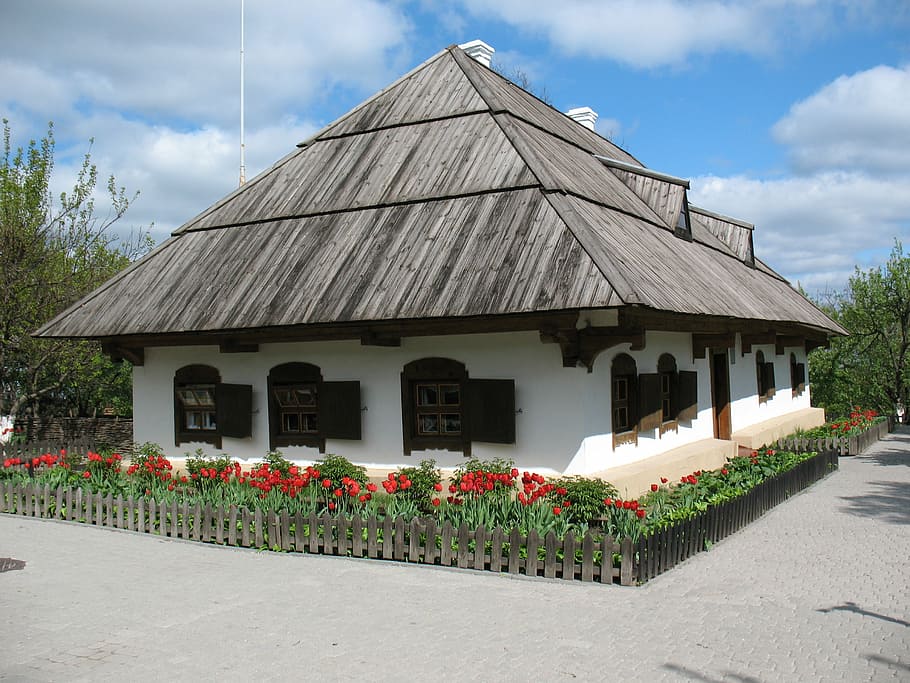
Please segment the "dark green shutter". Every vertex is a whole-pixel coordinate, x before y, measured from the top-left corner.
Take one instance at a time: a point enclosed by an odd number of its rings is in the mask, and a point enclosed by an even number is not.
[[[216,413],[216,425],[219,433],[223,436],[235,438],[246,438],[252,435],[252,389],[251,385],[227,384],[218,384],[215,391]]]
[[[697,372],[689,371],[679,372],[678,395],[678,419],[684,421],[690,421],[696,418],[698,413],[698,377]]]
[[[654,429],[660,426],[662,420],[661,397],[660,375],[644,373],[638,376],[639,389],[638,393],[639,401],[639,430],[644,431]]]
[[[326,438],[361,440],[361,418],[360,385],[359,381],[340,381],[338,382],[323,382],[320,386],[320,392],[318,396],[318,419],[320,433]]]
[[[514,444],[516,440],[514,380],[470,379],[466,382],[467,395],[464,402],[468,423],[468,428],[471,441],[494,443]]]

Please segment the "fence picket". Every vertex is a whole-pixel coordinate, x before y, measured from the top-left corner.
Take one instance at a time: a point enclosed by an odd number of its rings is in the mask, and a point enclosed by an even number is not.
[[[436,559],[438,555],[436,543],[437,533],[437,526],[434,518],[427,518],[425,530],[425,541],[423,554],[425,563],[430,564],[436,564]]]
[[[408,546],[407,561],[416,563],[420,561],[421,548],[420,543],[420,535],[421,525],[417,517],[413,517],[410,523],[408,533]]]
[[[484,570],[486,563],[486,544],[488,536],[486,532],[485,526],[482,524],[477,526],[473,534],[475,545],[473,556],[473,568],[476,570]],[[458,544],[461,544],[460,539]]]
[[[369,517],[367,521],[367,558],[377,559],[379,554],[378,541],[378,523],[375,514]]]
[[[459,525],[457,539],[458,546],[457,553],[457,566],[460,568],[467,568],[469,565],[470,552],[469,543],[469,530],[466,523],[464,521]],[[481,549],[480,553],[483,557],[483,550]],[[485,533],[484,535],[484,546],[485,544]],[[475,547],[475,553],[477,552]]]
[[[536,529],[530,529],[527,538],[527,550],[525,564],[526,576],[538,577],[540,539],[540,535]]]
[[[504,533],[501,527],[498,526],[493,529],[491,536],[491,545],[489,561],[489,571],[499,573],[502,571],[503,548]]]
[[[441,542],[440,563],[442,566],[449,567],[452,565],[453,554],[452,547],[452,542],[454,530],[450,522],[447,520],[442,526]]]
[[[574,580],[575,576],[575,538],[573,530],[568,529],[563,539],[563,559],[561,572],[563,580]]]
[[[352,538],[351,553],[353,557],[359,558],[363,558],[363,518],[358,514],[353,517],[352,522]]]
[[[509,538],[508,571],[511,574],[519,574],[521,562],[520,549],[523,544],[523,540],[519,528],[513,528],[510,533]]]
[[[546,535],[544,541],[545,550],[544,565],[544,571],[543,573],[545,578],[555,578],[557,569],[557,539],[555,533],[551,530]]]
[[[387,560],[391,560],[393,556],[393,521],[390,516],[386,516],[383,520],[382,531],[382,559]]]

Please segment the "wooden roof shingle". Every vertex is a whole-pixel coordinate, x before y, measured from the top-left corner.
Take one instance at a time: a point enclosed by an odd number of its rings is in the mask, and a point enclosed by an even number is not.
[[[280,161],[176,230],[168,241],[40,328],[37,336],[114,339],[367,322],[529,314],[635,305],[666,312],[797,324],[837,335],[844,331],[758,260],[750,264],[751,232],[746,246],[742,224],[707,212],[693,212],[691,242],[673,235],[685,187],[634,171],[640,164],[634,157],[451,47],[441,52],[300,145]],[[596,157],[615,159],[631,171],[609,168]]]

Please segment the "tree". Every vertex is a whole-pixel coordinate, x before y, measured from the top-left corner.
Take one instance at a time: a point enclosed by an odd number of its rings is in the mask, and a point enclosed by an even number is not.
[[[38,142],[32,140],[26,149],[11,147],[9,121],[3,120],[4,148],[0,168],[0,290],[4,295],[0,308],[0,414],[18,415],[26,408],[31,412],[73,413],[69,399],[75,386],[85,395],[122,372],[117,365],[99,357],[99,345],[83,341],[37,339],[30,336],[41,325],[128,264],[151,244],[147,232],[139,231],[132,240],[118,244],[116,236],[110,233],[111,226],[123,216],[132,200],[123,188],[117,188],[112,175],[106,184],[111,206],[105,216],[96,215],[94,196],[99,176],[88,151],[84,156],[72,191],[53,200],[50,187],[54,163],[53,124],[49,124],[47,135]]]
[[[853,406],[870,407],[892,415],[897,404],[907,405],[910,382],[910,256],[904,255],[901,243],[896,241],[886,265],[864,272],[857,268],[844,294],[836,298],[835,309],[829,311],[850,333],[849,337],[834,340],[829,349],[815,351],[810,358],[810,376],[813,386],[813,400],[833,413],[844,414]]]

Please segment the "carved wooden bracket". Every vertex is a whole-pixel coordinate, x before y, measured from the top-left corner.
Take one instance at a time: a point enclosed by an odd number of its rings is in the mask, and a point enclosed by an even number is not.
[[[259,345],[254,343],[243,343],[233,339],[227,339],[219,344],[219,353],[254,353],[259,351]]]
[[[805,337],[793,335],[778,335],[776,339],[776,355],[784,355],[785,351],[785,347],[805,347],[806,342]]]
[[[395,334],[379,332],[372,330],[367,330],[361,334],[360,344],[364,346],[397,347],[401,347],[401,336]]]
[[[808,337],[805,341],[805,346],[806,354],[817,348],[830,348],[830,339],[827,338],[823,339],[815,338],[817,339],[810,339]]]
[[[114,361],[127,360],[134,366],[144,366],[144,348],[140,348],[121,347],[114,344],[102,344],[102,352],[109,356]]]
[[[694,333],[692,337],[693,359],[704,359],[706,356],[706,349],[710,347],[717,348],[735,348],[735,333],[717,334],[704,334]]]
[[[579,363],[592,372],[595,359],[604,350],[623,343],[629,343],[632,350],[642,350],[645,346],[645,334],[643,329],[628,329],[608,327],[595,327],[591,326],[578,330],[574,328],[547,328],[540,331],[541,341],[545,343],[559,343],[562,353],[564,367],[576,367]]]
[[[759,333],[744,333],[741,335],[742,345],[741,355],[744,356],[748,353],[752,353],[752,346],[762,344],[776,344],[777,340],[776,332],[771,331]]]

